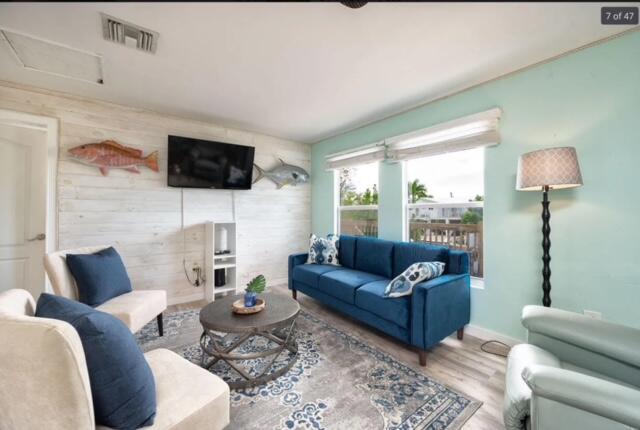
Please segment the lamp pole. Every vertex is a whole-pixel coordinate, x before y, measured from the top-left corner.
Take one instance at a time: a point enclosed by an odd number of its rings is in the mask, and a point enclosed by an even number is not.
[[[550,293],[551,287],[550,278],[551,274],[550,265],[550,249],[551,245],[550,236],[550,216],[548,195],[549,187],[550,186],[546,185],[543,187],[542,214],[542,220],[543,224],[542,227],[543,238],[542,242],[543,254],[542,258],[543,264],[543,271],[542,269],[543,281],[542,285],[543,293],[543,298],[542,302],[545,307],[550,307],[551,305]]]

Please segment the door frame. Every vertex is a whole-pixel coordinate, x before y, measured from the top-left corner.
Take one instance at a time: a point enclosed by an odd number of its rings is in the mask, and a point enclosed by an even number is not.
[[[0,124],[39,130],[46,132],[47,158],[46,209],[45,246],[45,252],[49,253],[57,250],[58,240],[58,225],[57,221],[58,215],[57,186],[58,150],[59,138],[59,120],[56,118],[15,111],[0,109]],[[45,276],[46,282],[45,291],[51,291],[49,281],[47,276]]]

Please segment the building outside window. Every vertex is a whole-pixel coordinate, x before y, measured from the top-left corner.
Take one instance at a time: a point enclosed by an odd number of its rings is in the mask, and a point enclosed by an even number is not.
[[[483,278],[484,154],[484,147],[469,150],[453,152],[421,158],[411,159],[406,162],[407,190],[408,200],[407,204],[408,240],[444,246],[469,252],[471,263],[471,276]]]
[[[339,234],[378,237],[378,162],[351,167],[343,167],[336,170],[339,201],[337,211]]]

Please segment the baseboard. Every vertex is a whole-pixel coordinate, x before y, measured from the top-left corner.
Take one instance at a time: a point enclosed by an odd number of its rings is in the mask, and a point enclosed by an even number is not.
[[[494,331],[470,324],[465,327],[465,333],[483,340],[496,340],[504,343],[510,346],[513,346],[524,342],[524,341],[508,336],[499,333]]]

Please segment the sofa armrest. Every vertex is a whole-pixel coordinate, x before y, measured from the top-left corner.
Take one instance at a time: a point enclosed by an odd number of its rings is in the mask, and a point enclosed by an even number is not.
[[[536,420],[544,416],[545,422],[555,422],[558,428],[562,427],[561,420],[566,418],[569,408],[573,408],[588,412],[634,428],[640,428],[640,391],[623,385],[583,374],[559,368],[541,365],[532,365],[524,369],[522,373],[523,378],[532,391],[532,420],[533,428],[547,428],[536,425]],[[593,418],[585,414],[585,426],[578,426],[574,428],[598,428],[596,424],[588,425],[589,421],[593,422]],[[540,402],[540,398],[552,401],[555,406],[545,411],[545,402]],[[567,406],[565,411],[562,406]]]
[[[295,266],[300,265],[306,263],[308,257],[308,253],[300,253],[296,254],[289,255],[288,262],[288,286],[290,290],[292,290],[293,278],[293,270]]]
[[[531,305],[523,307],[522,316],[522,324],[529,331],[530,343],[535,343],[535,337],[531,334],[540,334],[571,345],[635,366],[640,368],[640,330],[588,317],[580,314],[558,309]],[[549,348],[549,344],[539,347]]]
[[[470,276],[466,274],[446,274],[432,280],[415,285],[413,291],[411,299],[411,344],[423,350],[429,348],[470,322]]]
[[[469,253],[465,251],[455,250],[449,250],[449,260],[447,265],[445,269],[447,274],[470,274],[470,260]]]

